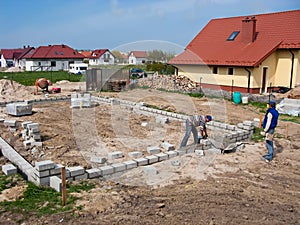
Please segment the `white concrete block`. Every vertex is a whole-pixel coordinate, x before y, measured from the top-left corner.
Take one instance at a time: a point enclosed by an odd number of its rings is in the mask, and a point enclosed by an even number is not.
[[[114,173],[119,172],[126,170],[126,165],[123,163],[118,163],[110,165],[114,168]]]
[[[12,127],[16,127],[17,123],[16,125],[16,120],[5,120],[4,122],[4,126]]]
[[[168,151],[164,153],[168,154],[168,158],[172,158],[177,156],[178,154],[178,152],[174,151]]]
[[[108,153],[108,157],[109,159],[113,159],[122,158],[123,157],[123,153],[120,151],[116,151],[114,152]]]
[[[144,158],[148,159],[149,164],[155,163],[158,162],[159,158],[157,156],[153,155],[150,156],[148,156]]]
[[[84,168],[80,166],[73,166],[75,167],[70,167],[66,168],[68,169],[69,172],[70,170],[70,176],[74,177],[76,176],[83,175],[85,172]]]
[[[161,143],[161,147],[166,150],[168,151],[175,150],[175,146],[165,141]]]
[[[154,155],[157,156],[160,162],[161,161],[169,159],[168,158],[168,154],[164,153],[161,153]]]
[[[132,160],[127,161],[123,162],[126,166],[126,168],[127,170],[135,168],[138,166],[136,161]]]
[[[50,169],[50,175],[61,175],[61,170],[63,166],[64,165],[59,164],[55,164],[54,168],[52,169]]]
[[[46,161],[35,162],[35,168],[39,171],[49,170],[54,168],[55,167],[55,163],[54,165],[53,161],[49,160],[44,160]]]
[[[108,160],[104,157],[102,157],[92,156],[90,159],[91,162],[96,163],[102,164],[106,162]]]
[[[50,179],[50,187],[54,189],[58,192],[61,192],[62,190],[62,181],[59,177],[55,176],[51,176]]]
[[[156,146],[151,146],[147,147],[147,152],[150,154],[157,154],[161,152],[160,147]]]
[[[91,168],[93,169],[88,169],[86,170],[87,176],[89,179],[97,178],[101,176],[101,170],[97,168]]]
[[[31,115],[32,113],[32,104],[28,104],[25,102],[20,102],[16,103],[11,103],[6,105],[6,110],[7,114],[17,116],[27,115]]]
[[[110,166],[104,166],[99,168],[101,171],[101,173],[103,176],[113,174],[114,172],[114,167]]]
[[[50,175],[50,170],[39,171],[35,170],[35,174],[39,177],[41,177],[39,178],[45,177]]]
[[[12,164],[5,164],[7,165],[2,165],[2,170],[5,175],[12,175],[17,173],[17,168]]]
[[[132,151],[134,152],[129,152],[128,155],[130,158],[138,158],[143,156],[143,153],[138,151]]]
[[[195,152],[196,155],[199,156],[204,156],[204,151],[202,150],[196,149]]]
[[[142,166],[150,164],[149,163],[147,158],[138,158],[133,160],[136,161],[138,165],[138,166]]]
[[[87,179],[88,178],[88,174],[86,173],[80,175],[74,176],[74,180],[77,181],[75,180],[80,180]]]

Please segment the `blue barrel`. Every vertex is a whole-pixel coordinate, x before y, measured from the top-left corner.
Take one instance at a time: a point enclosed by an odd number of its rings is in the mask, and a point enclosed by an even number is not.
[[[241,93],[239,92],[234,92],[233,98],[233,102],[236,104],[240,104],[241,102]]]

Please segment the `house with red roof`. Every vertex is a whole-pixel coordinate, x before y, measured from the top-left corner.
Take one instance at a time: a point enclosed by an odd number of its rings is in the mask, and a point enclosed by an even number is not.
[[[185,76],[196,82],[201,82],[203,88],[219,89],[229,91],[237,91],[244,93],[261,93],[268,92],[270,87],[274,89],[281,87],[293,88],[300,83],[300,10],[293,10],[283,12],[226,18],[212,19],[196,36],[186,47],[184,51],[169,61],[176,69],[176,74]]]
[[[1,49],[0,52],[0,67],[14,67],[25,68],[25,62],[26,61],[22,60],[24,55],[25,55],[31,50],[35,48],[28,46],[24,46],[23,48],[11,49]]]
[[[90,55],[86,57],[89,59],[89,65],[93,66],[98,65],[110,65],[114,64],[115,58],[115,56],[108,50],[110,49],[97,49],[93,51],[92,51]]]
[[[128,56],[128,63],[131,64],[145,64],[147,62],[147,58],[148,56],[146,51],[131,51]]]
[[[22,57],[26,60],[26,71],[57,71],[61,70],[68,71],[70,64],[77,63],[83,63],[84,56],[77,51],[66,45],[62,44],[60,45],[55,45],[41,46],[35,49],[32,49],[26,54]]]

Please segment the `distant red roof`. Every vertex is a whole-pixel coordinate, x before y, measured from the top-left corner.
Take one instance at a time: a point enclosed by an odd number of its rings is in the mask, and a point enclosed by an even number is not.
[[[87,58],[90,58],[91,57],[91,53],[93,52],[89,51],[81,51],[80,53]]]
[[[32,47],[26,47],[28,48],[24,47],[26,48],[10,49],[1,49],[1,53],[4,57],[6,59],[11,59],[9,60],[18,59],[20,58],[27,53],[32,49],[34,48]]]
[[[90,54],[89,58],[99,58],[106,52],[110,50],[107,49],[100,49],[92,51],[91,56]]]
[[[186,47],[185,51],[169,61],[170,64],[202,64],[213,65],[236,66],[257,66],[272,53],[278,49],[300,49],[300,10],[290,11],[266,14],[262,14],[251,16],[247,18],[243,17],[237,17],[217,19],[211,20]],[[229,41],[227,40],[234,30],[239,32],[234,40]],[[253,35],[253,41],[251,35]]]
[[[132,51],[129,53],[129,57],[131,54],[137,58],[147,58],[148,56],[146,51]]]
[[[24,58],[41,59],[64,59],[68,58],[77,59],[82,59],[85,57],[77,51],[70,47],[66,45],[50,45],[48,46],[41,46],[25,55]]]

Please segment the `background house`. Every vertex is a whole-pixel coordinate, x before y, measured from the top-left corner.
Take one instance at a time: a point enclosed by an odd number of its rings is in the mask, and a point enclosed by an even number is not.
[[[128,56],[128,63],[131,64],[143,64],[147,62],[147,52],[145,51],[131,51]]]
[[[0,54],[0,67],[15,67],[24,68],[25,66],[25,60],[22,60],[24,55],[28,53],[31,49],[35,49],[33,47],[27,46],[22,47],[24,48],[12,49],[1,49]]]
[[[92,51],[90,56],[88,56],[89,60],[89,65],[110,65],[114,64],[115,57],[114,56],[108,49],[100,49]]]
[[[83,63],[84,56],[72,48],[66,45],[62,44],[63,45],[55,45],[41,46],[36,49],[32,49],[26,54],[22,57],[26,60],[26,71],[56,71],[63,70],[68,71],[70,63]]]
[[[203,88],[221,89],[230,91],[233,85],[235,91],[254,93],[262,93],[267,91],[271,85],[273,88],[286,87],[294,88],[296,84],[300,84],[300,28],[299,24],[300,18],[300,10],[290,11],[275,13],[255,15],[255,16],[214,19],[209,22],[196,36],[187,46],[184,52],[170,60],[169,63],[176,67],[176,73],[187,77],[196,82],[202,82]]]

